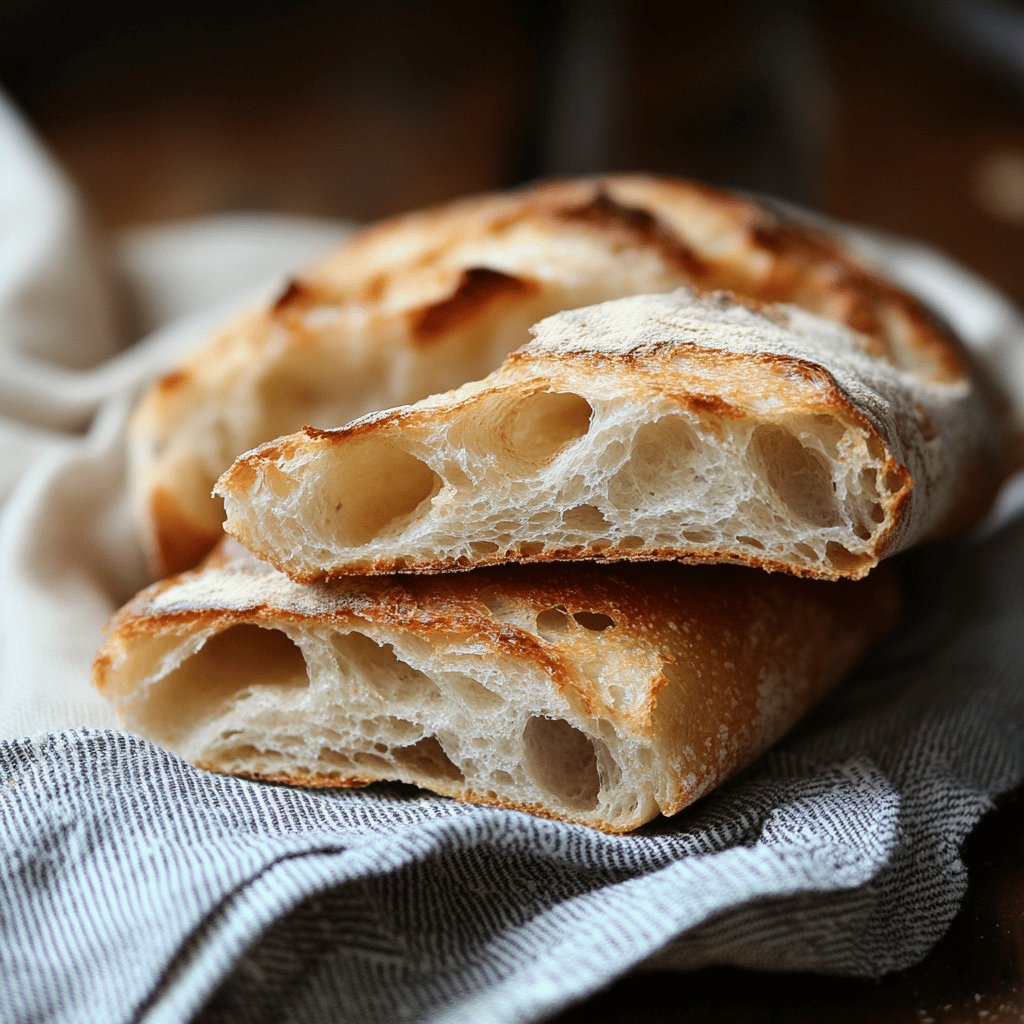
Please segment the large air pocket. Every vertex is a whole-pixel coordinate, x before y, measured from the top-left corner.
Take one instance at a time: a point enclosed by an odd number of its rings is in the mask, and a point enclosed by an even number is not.
[[[383,534],[394,531],[411,519],[441,488],[442,480],[426,463],[382,438],[373,437],[345,449],[336,467],[321,488],[321,513],[330,532],[341,546],[348,547],[366,544]]]

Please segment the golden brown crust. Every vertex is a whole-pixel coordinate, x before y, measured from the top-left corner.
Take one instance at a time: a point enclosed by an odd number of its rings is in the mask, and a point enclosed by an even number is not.
[[[554,812],[540,803],[532,802],[520,802],[504,799],[491,793],[460,786],[449,786],[437,781],[430,788],[438,794],[461,802],[522,812],[546,819],[581,824],[612,835],[620,835],[635,831],[641,822],[613,822],[605,819],[577,818]],[[393,785],[392,780],[345,775],[341,773],[264,773],[249,771],[224,771],[215,764],[197,761],[194,767],[207,771],[270,784],[278,784],[313,789],[355,789],[375,785]],[[677,813],[680,807],[668,813]]]
[[[497,593],[505,601],[537,609],[560,607],[571,613],[586,611],[607,615],[621,626],[660,641],[671,656],[678,659],[684,649],[691,656],[713,644],[709,637],[682,635],[669,623],[695,617],[723,632],[738,630],[762,597],[783,608],[821,605],[835,620],[852,619],[875,640],[885,633],[898,617],[898,590],[891,572],[875,574],[870,583],[801,581],[787,575],[768,578],[739,567],[715,565],[686,569],[665,561],[643,566],[623,565],[606,568],[590,565],[485,568],[469,574],[432,574],[354,578],[344,586],[292,587],[282,576],[272,580],[281,589],[270,591],[265,585],[277,573],[229,540],[224,541],[199,568],[152,585],[116,613],[105,629],[110,639],[94,661],[94,682],[102,692],[110,683],[110,668],[118,649],[138,637],[202,623],[224,625],[243,622],[351,625],[359,621],[398,627],[427,636],[439,634],[472,636],[495,654],[508,654],[537,663],[556,687],[574,686],[590,709],[601,701],[584,679],[572,679],[564,659],[564,647],[554,648],[531,633],[494,618],[487,609],[486,596]],[[227,604],[205,585],[221,569],[246,571],[250,584]],[[788,629],[785,610],[775,613],[777,630]],[[653,687],[652,696],[666,683],[662,678]]]
[[[744,555],[718,550],[680,554],[678,548],[653,548],[639,553],[631,549],[611,546],[599,550],[583,547],[548,549],[542,554],[536,554],[527,549],[515,552],[511,559],[518,565],[533,565],[574,563],[584,559],[589,562],[610,563],[652,563],[673,562],[684,565],[736,564],[766,571],[782,573],[810,580],[860,579],[867,576],[876,563],[874,559],[858,557],[855,564],[844,571],[824,566],[817,568],[802,567],[755,553]],[[501,565],[510,561],[509,557],[492,558],[482,555],[469,560],[465,558],[451,559],[442,556],[421,560],[402,558],[359,562],[344,570],[303,573],[289,569],[289,577],[302,584],[341,580],[355,576],[382,576],[396,573],[431,574],[459,573]],[[276,564],[273,556],[268,553],[266,560],[280,571],[285,572],[285,566]]]
[[[307,304],[315,297],[313,290],[306,284],[298,279],[294,278],[289,280],[277,297],[271,304],[270,311],[272,315],[281,315],[295,307]]]
[[[302,788],[319,789],[343,789],[364,788],[379,781],[373,778],[345,775],[341,773],[311,773],[307,772],[285,773],[266,773],[251,771],[225,773],[216,763],[200,761],[196,761],[194,766],[198,769],[214,773],[227,774],[264,783],[289,785]]]
[[[155,532],[154,550],[157,554],[153,567],[156,575],[164,576],[176,571],[178,567],[195,565],[202,560],[224,535],[221,529],[212,530],[204,523],[197,522],[178,505],[178,495],[162,487],[153,491],[150,498],[150,521]]]
[[[612,175],[598,178],[543,183],[514,192],[477,197],[385,221],[358,234],[341,249],[291,283],[275,302],[232,325],[144,399],[132,428],[141,453],[135,461],[136,490],[156,564],[166,571],[185,568],[214,536],[173,511],[174,504],[149,501],[151,490],[200,487],[160,443],[208,422],[210,406],[239,404],[256,413],[289,349],[305,349],[314,360],[340,345],[353,352],[372,351],[383,337],[396,356],[411,349],[456,362],[441,377],[424,371],[431,392],[455,386],[467,356],[439,343],[478,325],[483,348],[491,342],[486,322],[498,309],[536,303],[539,317],[552,312],[545,283],[536,283],[532,265],[509,271],[506,256],[528,261],[516,233],[529,228],[533,246],[571,232],[590,240],[602,259],[617,260],[622,272],[606,279],[604,299],[687,284],[703,290],[730,289],[756,303],[791,302],[864,332],[874,353],[926,380],[952,382],[973,374],[959,342],[915,299],[864,266],[841,243],[753,201],[692,182],[646,176]],[[344,403],[341,388],[354,395],[368,389],[358,373],[380,374],[375,363],[357,357],[355,363],[370,369],[337,372],[341,413],[327,427],[370,411],[370,407]],[[274,434],[297,429],[323,407],[322,395],[304,411],[296,405],[293,422],[275,420]],[[225,445],[222,470],[238,453],[270,438],[256,431]],[[265,364],[250,395],[228,397],[228,383]],[[632,273],[641,256],[656,259],[662,284],[655,288]],[[417,400],[423,394],[400,392],[380,396],[377,406]],[[194,509],[207,497],[199,492],[176,506]],[[494,252],[495,267],[481,263],[480,248]],[[336,327],[355,311],[357,327]],[[478,254],[460,263],[461,246]],[[308,313],[332,313],[313,323]],[[192,531],[191,539],[176,539],[176,533]]]
[[[510,355],[501,370],[483,382],[415,406],[391,410],[330,431],[306,426],[302,433],[279,439],[239,458],[218,484],[218,491],[244,504],[266,474],[279,472],[277,466],[311,458],[315,449],[347,446],[353,439],[374,436],[401,439],[407,430],[428,430],[479,408],[508,393],[522,400],[542,390],[581,390],[581,384],[603,375],[615,380],[620,398],[639,392],[646,401],[660,395],[678,408],[714,418],[705,423],[710,430],[716,420],[741,420],[749,415],[746,405],[771,394],[776,410],[827,415],[838,423],[855,426],[879,464],[879,478],[884,485],[877,501],[885,516],[867,548],[853,552],[835,543],[834,558],[803,566],[758,550],[756,544],[741,552],[690,546],[681,536],[676,546],[645,546],[640,550],[603,539],[603,548],[548,545],[538,554],[532,538],[515,550],[450,557],[443,549],[425,555],[349,556],[345,560],[312,566],[284,556],[251,533],[251,522],[231,515],[226,525],[228,533],[300,583],[364,574],[453,572],[508,562],[537,563],[580,560],[642,562],[672,560],[693,564],[732,562],[813,579],[861,579],[889,552],[906,523],[915,484],[910,470],[891,453],[892,441],[839,384],[828,368],[807,358],[770,351],[730,351],[687,340],[683,347],[666,332],[666,337],[618,350],[561,347],[551,352],[531,345]],[[940,528],[965,527],[972,521],[962,510],[981,515],[998,476],[981,458],[961,462],[968,479],[943,481],[942,487],[961,492],[950,501],[956,514],[940,520]],[[718,386],[715,394],[699,390],[709,383]],[[908,430],[894,439],[899,443],[911,437]],[[774,321],[782,312],[769,310]]]
[[[897,365],[903,360],[886,321],[895,316],[906,326],[908,347],[917,353],[934,379],[955,379],[966,374],[963,345],[920,301],[865,266],[836,239],[755,202],[702,184],[677,179],[642,176],[612,176],[590,182],[591,196],[584,206],[604,214],[588,218],[595,226],[604,222],[629,223],[637,240],[643,238],[650,247],[674,246],[673,256],[686,265],[691,284],[703,290],[729,290],[762,303],[792,302],[827,318],[837,320],[873,339]],[[697,203],[716,209],[743,238],[743,246],[717,258],[685,242],[671,214],[684,217]],[[579,194],[580,182],[555,182],[537,187],[548,202],[557,203],[560,194]],[[573,207],[559,211],[565,217]]]
[[[463,272],[452,293],[448,298],[412,311],[408,314],[413,340],[421,345],[425,345],[480,315],[489,306],[503,297],[527,295],[539,290],[536,282],[483,267],[471,267]]]
[[[352,580],[341,586],[297,587],[232,544],[225,544],[202,568],[145,590],[116,616],[94,667],[95,684],[119,707],[127,725],[165,744],[159,720],[140,716],[132,701],[146,699],[151,674],[176,641],[216,633],[236,624],[254,624],[307,637],[354,629],[385,643],[407,634],[441,650],[457,644],[536,668],[586,721],[614,723],[618,733],[637,737],[661,766],[658,803],[665,814],[680,810],[756,757],[834,684],[867,647],[891,628],[900,612],[894,576],[884,571],[861,583],[814,583],[723,566],[685,569],[670,565],[606,568],[586,566],[486,570],[458,577],[431,576]],[[309,787],[360,786],[389,779],[417,783],[460,800],[521,810],[619,832],[631,830],[657,812],[654,804],[638,818],[556,808],[535,800],[513,799],[455,776],[424,779],[402,769],[326,765],[273,771],[228,765],[223,758],[197,752],[191,757],[202,768]],[[576,625],[555,635],[539,631],[540,614],[556,611]],[[608,657],[611,676],[601,676],[595,665]],[[606,678],[615,678],[616,688],[604,689]],[[249,743],[243,731],[236,742]]]
[[[189,383],[191,375],[186,371],[174,371],[165,375],[157,381],[155,386],[158,392],[165,394],[174,392],[182,388]]]
[[[622,243],[655,249],[685,274],[687,278],[695,281],[710,275],[710,265],[686,245],[650,210],[632,206],[617,201],[599,184],[594,194],[577,205],[570,205],[554,209],[553,214],[557,219],[570,223],[583,224],[605,233],[621,236]]]

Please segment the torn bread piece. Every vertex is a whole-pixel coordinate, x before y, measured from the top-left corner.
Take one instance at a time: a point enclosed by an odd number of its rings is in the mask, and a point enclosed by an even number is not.
[[[744,766],[776,740],[896,622],[899,600],[893,575],[882,573],[863,583],[824,584],[726,567],[532,567],[449,576],[363,578],[312,586],[297,585],[227,540],[202,568],[145,590],[116,616],[94,666],[95,679],[126,727],[209,770],[307,786],[361,786],[380,779],[407,782],[465,801],[506,806],[616,832],[632,830],[660,813],[674,814]]]
[[[353,573],[432,572],[502,563],[586,559],[729,561],[823,579],[862,578],[885,555],[966,526],[988,505],[999,479],[999,422],[983,391],[971,379],[931,380],[874,351],[870,338],[791,306],[752,307],[723,292],[703,296],[683,289],[669,295],[629,298],[552,316],[534,328],[534,339],[485,380],[330,431],[308,430],[273,441],[241,457],[219,482],[230,534],[299,582]]]
[[[221,536],[222,507],[209,496],[213,484],[236,456],[258,444],[306,425],[336,427],[366,413],[410,402],[485,376],[525,340],[528,326],[555,312],[633,294],[667,292],[685,283],[707,290],[726,288],[763,301],[789,301],[861,331],[876,351],[925,379],[954,380],[963,375],[963,355],[959,346],[912,297],[865,268],[842,244],[756,203],[691,182],[640,176],[612,176],[559,182],[465,200],[387,221],[358,234],[333,255],[300,275],[272,302],[251,311],[213,338],[151,388],[139,405],[129,429],[130,480],[136,514],[156,576],[194,566]]]

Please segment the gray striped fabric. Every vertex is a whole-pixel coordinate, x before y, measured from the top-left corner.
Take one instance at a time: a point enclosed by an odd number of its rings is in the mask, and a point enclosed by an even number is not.
[[[544,1017],[641,964],[682,967],[718,962],[872,976],[907,966],[925,954],[954,916],[967,882],[958,847],[995,796],[1024,776],[1024,520],[961,552],[959,571],[947,568],[948,551],[936,551],[914,566],[919,611],[900,642],[889,646],[792,737],[741,778],[675,819],[621,838],[497,809],[470,808],[394,786],[342,793],[298,791],[201,773],[136,737],[106,731],[72,731],[0,745],[0,1016],[4,1022],[239,1021],[527,1021]]]

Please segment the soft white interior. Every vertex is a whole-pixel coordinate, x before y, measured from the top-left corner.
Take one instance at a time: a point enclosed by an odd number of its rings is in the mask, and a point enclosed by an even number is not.
[[[289,567],[337,567],[380,560],[398,565],[452,559],[479,561],[541,558],[569,549],[627,555],[664,550],[764,558],[815,571],[847,573],[872,563],[874,546],[886,524],[885,503],[897,482],[885,480],[884,453],[866,430],[827,414],[747,415],[739,417],[693,410],[669,400],[637,402],[596,385],[585,393],[541,390],[525,398],[511,390],[492,394],[434,426],[367,434],[356,442],[319,446],[279,466],[289,483],[271,501],[252,496],[228,499],[228,513],[242,535]],[[344,497],[370,479],[376,532],[365,528],[365,518]],[[391,487],[389,466],[402,464],[401,480]],[[375,480],[365,470],[370,465],[382,467]]]
[[[126,724],[188,759],[223,771],[274,776],[406,781],[447,793],[544,808],[572,820],[628,826],[650,818],[658,810],[649,770],[656,755],[634,735],[621,733],[609,720],[590,717],[533,662],[485,650],[471,639],[428,640],[403,630],[364,624],[359,628],[289,625],[276,629],[245,623],[218,627],[203,626],[189,636],[152,636],[133,645],[126,676],[147,678],[145,685],[131,690],[120,703]],[[545,609],[529,624],[536,635],[557,638],[571,628],[594,637],[610,627],[610,618],[584,611],[571,620],[564,609]],[[640,700],[641,684],[635,694],[624,691],[620,677],[618,694],[603,693],[621,704]],[[595,663],[592,674],[598,682],[611,672]],[[650,673],[633,672],[634,682],[647,685]],[[497,604],[491,614],[501,620],[503,612]]]
[[[167,417],[132,436],[132,469],[145,501],[156,486],[171,490],[189,515],[215,529],[221,521],[222,506],[209,498],[214,482],[240,453],[269,439],[312,425],[329,429],[372,411],[414,401],[487,375],[528,339],[528,327],[554,312],[622,296],[671,290],[685,280],[678,270],[653,251],[625,249],[585,228],[563,228],[558,234],[529,221],[465,240],[439,256],[440,265],[406,269],[389,280],[387,290],[374,303],[346,302],[316,306],[303,314],[304,337],[290,344],[284,327],[266,327],[262,321],[248,333],[268,334],[255,357],[252,345],[238,343],[221,351],[208,369],[196,368],[197,380],[182,392],[179,405],[163,414]],[[535,282],[536,290],[501,299],[425,345],[412,341],[407,316],[423,303],[442,302],[452,294],[463,270],[478,265]]]

